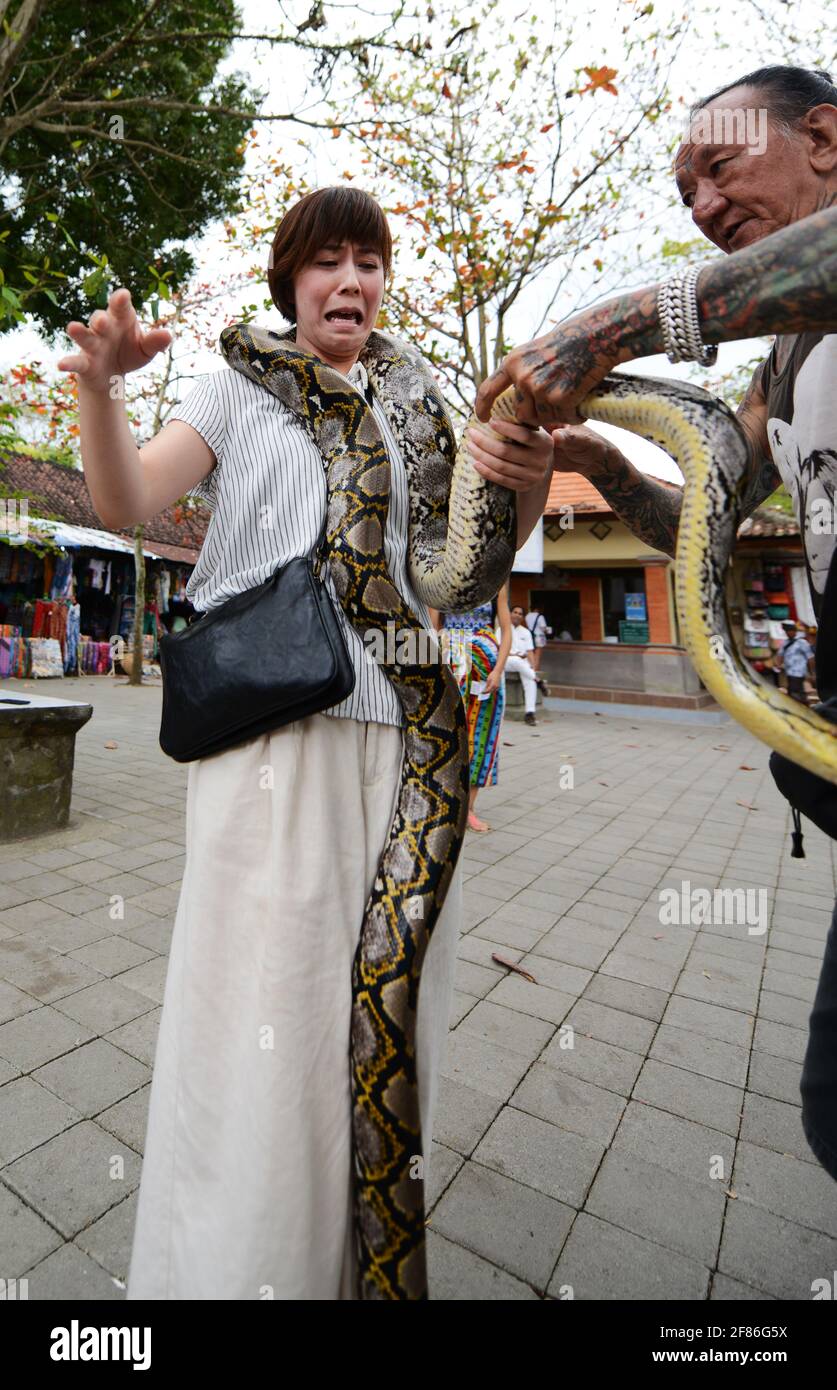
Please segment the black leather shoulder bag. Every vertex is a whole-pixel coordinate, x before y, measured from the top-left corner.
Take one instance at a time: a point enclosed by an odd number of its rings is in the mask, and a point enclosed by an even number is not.
[[[339,703],[353,691],[356,676],[339,620],[322,575],[322,534],[315,557],[298,557],[278,567],[264,583],[235,596],[194,620],[182,632],[163,636],[158,644],[164,692],[159,743],[164,752],[179,763],[206,757]]]

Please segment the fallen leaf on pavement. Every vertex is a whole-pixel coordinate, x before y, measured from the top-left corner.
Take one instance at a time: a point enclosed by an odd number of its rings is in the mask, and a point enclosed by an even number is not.
[[[735,803],[750,811],[757,811],[758,807],[754,806],[739,800]]]
[[[713,751],[730,751],[729,746],[721,745],[713,746]]]
[[[106,741],[103,746],[107,749],[116,749],[119,745],[113,741]]]
[[[739,770],[751,771],[752,770],[758,770],[757,768],[746,765],[739,765]]]
[[[733,1200],[737,1199],[737,1193],[732,1189],[725,1190],[725,1194]]]
[[[492,960],[521,975],[533,983],[537,983],[536,978],[530,973],[516,964],[507,960],[496,953],[492,953]]]

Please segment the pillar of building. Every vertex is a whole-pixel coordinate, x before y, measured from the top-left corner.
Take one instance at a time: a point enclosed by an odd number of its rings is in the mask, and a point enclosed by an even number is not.
[[[646,599],[649,631],[649,642],[653,644],[672,645],[672,632],[668,577],[668,561],[647,564],[644,567]]]
[[[581,641],[602,641],[603,635],[601,584],[599,576],[572,575],[567,587],[577,590],[579,594],[581,629]]]

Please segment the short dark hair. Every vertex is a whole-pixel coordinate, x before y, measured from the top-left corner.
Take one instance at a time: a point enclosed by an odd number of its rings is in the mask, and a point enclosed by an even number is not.
[[[268,263],[268,284],[272,300],[286,319],[296,322],[293,292],[293,276],[309,264],[324,246],[348,242],[375,250],[381,257],[385,279],[389,275],[392,257],[392,240],[384,211],[371,195],[360,189],[342,185],[316,190],[306,195],[285,214],[276,229]]]
[[[697,112],[733,89],[745,86],[755,88],[764,93],[768,109],[774,120],[789,132],[797,128],[807,112],[820,104],[837,105],[837,88],[828,72],[787,65],[773,65],[757,69],[724,86],[695,104],[691,112]]]

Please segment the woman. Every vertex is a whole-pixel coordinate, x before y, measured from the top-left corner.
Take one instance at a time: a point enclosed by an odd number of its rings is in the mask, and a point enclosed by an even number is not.
[[[435,609],[429,609],[434,626],[447,633],[447,644],[452,666],[457,676],[465,705],[468,725],[470,761],[469,828],[478,833],[487,833],[492,827],[475,814],[475,805],[479,788],[498,783],[499,737],[505,701],[504,667],[512,643],[512,628],[507,594],[504,587],[495,599],[465,613],[447,613],[443,616]]]
[[[356,674],[355,690],[340,705],[188,765],[185,869],[173,934],[156,1057],[127,1298],[131,1299],[334,1299],[355,1297],[348,1048],[352,965],[366,903],[391,822],[401,775],[403,714],[392,687],[338,607]],[[123,527],[146,520],[189,491],[210,501],[214,513],[186,594],[204,612],[265,580],[279,562],[313,552],[325,514],[327,491],[322,457],[297,415],[242,372],[226,369],[203,378],[152,441],[137,451],[112,379],[141,366],[171,340],[165,329],[141,333],[127,290],[117,290],[105,311],[66,330],[82,351],[58,364],[78,374],[83,465],[94,504],[105,525]],[[273,240],[268,281],[273,301],[292,325],[292,344],[343,374],[351,387],[370,397],[362,358],[378,317],[391,260],[390,232],[379,205],[358,189],[332,188],[308,194],[285,215]],[[429,1155],[437,1078],[446,1034],[460,915],[461,875],[455,872],[422,968],[416,1041],[424,1157]],[[474,444],[475,468],[521,489],[517,537],[533,525],[553,449],[548,436],[511,424]],[[430,623],[407,575],[409,492],[401,436],[374,394],[369,404],[390,459],[391,482],[384,548],[390,576],[421,623]]]

